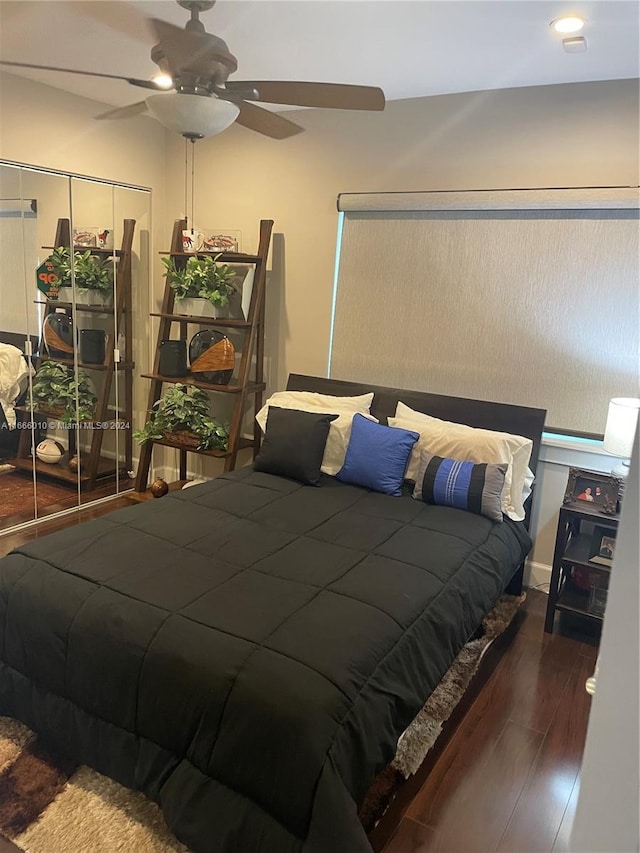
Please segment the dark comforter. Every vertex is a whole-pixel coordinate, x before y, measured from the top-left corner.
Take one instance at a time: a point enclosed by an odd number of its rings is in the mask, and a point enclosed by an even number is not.
[[[392,758],[397,740],[524,557],[531,542],[521,524],[494,524],[482,516],[370,492],[323,477],[320,489],[246,469],[24,545],[0,562],[0,713],[19,718],[76,758],[159,801],[170,827],[190,848],[208,853],[342,853],[371,849],[357,818],[357,806],[376,772]]]

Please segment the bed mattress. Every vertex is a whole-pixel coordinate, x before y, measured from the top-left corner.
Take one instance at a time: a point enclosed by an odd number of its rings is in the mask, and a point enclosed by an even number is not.
[[[426,505],[407,496],[390,497],[323,477],[318,488],[244,468],[214,480],[29,543],[0,561],[0,712],[24,721],[60,750],[158,801],[174,834],[197,853],[354,853],[371,850],[356,811],[374,775],[393,758],[397,740],[525,557],[531,543],[523,526],[506,520],[501,524],[461,510]]]

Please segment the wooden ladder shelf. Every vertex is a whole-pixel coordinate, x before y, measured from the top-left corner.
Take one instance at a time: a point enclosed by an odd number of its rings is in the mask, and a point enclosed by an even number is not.
[[[101,478],[128,477],[133,464],[132,430],[133,404],[132,375],[134,367],[132,352],[132,245],[136,221],[127,218],[123,222],[121,249],[103,249],[94,247],[74,246],[73,250],[117,258],[115,277],[115,305],[107,307],[85,304],[78,300],[72,303],[49,300],[44,304],[44,318],[60,309],[74,320],[74,328],[82,316],[102,317],[106,326],[105,361],[100,364],[85,364],[80,361],[78,352],[66,358],[46,356],[43,335],[40,340],[39,352],[34,359],[36,370],[44,360],[48,360],[85,371],[98,371],[103,377],[100,383],[94,420],[80,425],[91,430],[91,442],[87,452],[80,450],[81,466],[79,475],[69,470],[67,462],[77,451],[79,444],[75,430],[68,431],[68,450],[58,466],[40,462],[36,457],[29,430],[22,429],[14,466],[24,470],[30,470],[72,484],[79,482],[83,491],[91,491]],[[105,424],[114,427],[123,438],[122,450],[118,452],[118,460],[101,454]],[[71,228],[69,218],[58,219],[54,247],[43,248],[71,247]],[[110,405],[110,394],[118,370],[124,377],[124,401],[115,412]],[[33,421],[39,410],[28,403],[19,411],[22,417]],[[123,350],[119,349],[118,332],[124,340]],[[116,363],[116,349],[121,360]],[[77,350],[77,337],[73,345]]]
[[[198,387],[212,393],[231,394],[235,396],[227,450],[198,450],[168,439],[148,439],[142,446],[135,487],[136,491],[143,492],[147,485],[154,444],[176,448],[179,452],[179,478],[187,479],[187,452],[224,459],[224,472],[234,469],[239,450],[248,447],[252,448],[254,459],[259,449],[261,432],[254,419],[253,438],[243,440],[241,433],[244,414],[251,401],[254,415],[262,408],[265,385],[263,372],[266,265],[274,220],[262,220],[260,224],[258,249],[255,255],[229,252],[217,256],[220,262],[254,266],[253,286],[246,319],[222,319],[176,314],[174,290],[166,282],[161,312],[152,315],[160,318],[153,372],[142,376],[151,380],[148,401],[148,413],[161,396],[163,384],[179,383]],[[242,344],[240,362],[236,372],[229,385],[215,385],[201,381],[191,376],[169,378],[160,374],[161,342],[170,339],[173,325],[178,324],[180,340],[188,341],[188,325],[242,331]],[[186,219],[174,221],[170,254],[175,259],[187,260],[195,254],[183,252],[182,232],[187,228]],[[200,255],[211,256],[211,251]]]

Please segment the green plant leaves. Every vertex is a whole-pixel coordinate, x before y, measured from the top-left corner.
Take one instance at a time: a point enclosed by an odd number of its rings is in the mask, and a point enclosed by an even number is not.
[[[82,294],[89,290],[96,290],[104,294],[112,293],[113,286],[113,263],[106,257],[92,254],[90,250],[83,252],[74,252],[72,265],[70,248],[65,247],[56,247],[49,257],[53,271],[58,278],[58,287],[70,287],[74,277],[77,290]]]
[[[57,362],[45,361],[39,367],[35,376],[32,390],[34,401],[49,408],[58,408],[62,410],[61,419],[63,423],[69,424],[79,421],[90,421],[94,417],[97,400],[90,378],[84,371],[79,371],[76,380],[73,369]]]
[[[205,391],[195,386],[177,383],[168,387],[163,396],[153,404],[149,419],[142,430],[134,430],[133,438],[140,443],[152,439],[161,439],[165,431],[174,432],[180,430],[186,430],[194,434],[200,439],[197,450],[227,449],[229,433],[227,425],[221,423],[211,415],[209,398]]]
[[[178,264],[175,257],[161,259],[166,269],[165,276],[177,299],[202,297],[209,300],[212,304],[222,307],[228,305],[229,295],[234,291],[230,283],[237,276],[236,272],[226,264],[216,263],[221,253],[211,257],[190,256],[184,264],[181,258]]]

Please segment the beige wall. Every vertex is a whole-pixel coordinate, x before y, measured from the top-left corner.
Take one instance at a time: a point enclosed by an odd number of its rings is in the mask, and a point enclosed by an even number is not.
[[[195,225],[225,226],[243,231],[245,249],[256,244],[258,218],[275,218],[275,231],[283,235],[283,264],[278,253],[269,293],[268,354],[278,363],[272,373],[272,384],[282,385],[289,371],[319,373],[326,372],[332,296],[337,221],[336,196],[343,191],[430,190],[625,185],[638,184],[638,81],[629,80],[491,91],[390,102],[383,114],[330,111],[292,111],[285,114],[307,128],[307,132],[286,141],[273,141],[237,126],[196,144]],[[168,138],[167,199],[168,219],[181,215],[184,204],[184,145],[177,135]]]
[[[243,234],[243,249],[251,251],[257,243],[259,218],[274,218],[275,232],[268,297],[267,350],[272,387],[283,386],[289,371],[325,374],[327,365],[337,225],[336,196],[345,191],[430,190],[625,185],[638,185],[638,81],[631,80],[492,91],[391,102],[383,113],[354,113],[334,111],[293,111],[286,113],[308,131],[287,141],[273,141],[235,125],[220,135],[197,143],[195,150],[196,171],[195,224],[200,227],[239,229]],[[153,189],[153,252],[168,248],[173,220],[184,215],[185,141],[145,118],[95,123],[92,118],[105,107],[10,75],[0,75],[0,157],[8,159],[148,186]],[[545,567],[550,563],[562,477],[549,477],[539,515],[540,544],[533,559]],[[160,299],[164,280],[155,254],[154,301]],[[165,460],[167,476],[173,462]]]
[[[4,159],[151,188],[163,197],[166,132],[148,117],[118,121],[95,121],[93,117],[106,110],[106,105],[13,75],[0,72],[0,157]]]
[[[268,352],[271,385],[282,386],[289,371],[325,373],[327,363],[337,224],[336,195],[346,191],[472,189],[638,184],[638,84],[632,80],[469,93],[391,102],[383,113],[301,110],[286,113],[308,131],[287,141],[274,141],[237,126],[196,144],[195,225],[241,229],[245,249],[251,250],[257,241],[259,218],[275,218],[275,234],[269,294]],[[97,122],[92,119],[104,106],[13,75],[0,74],[0,158],[151,187],[153,191],[153,252],[168,248],[172,221],[184,214],[185,143],[178,135],[167,133],[149,118]],[[156,302],[164,287],[156,254],[154,288]]]

